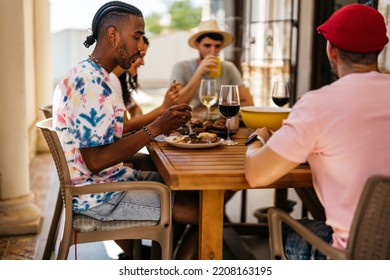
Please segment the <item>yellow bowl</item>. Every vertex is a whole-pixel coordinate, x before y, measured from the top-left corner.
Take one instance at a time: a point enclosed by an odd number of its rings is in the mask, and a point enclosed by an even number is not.
[[[251,128],[257,128],[266,127],[274,131],[280,128],[283,120],[287,118],[292,108],[274,107],[265,107],[249,106],[245,106],[240,108],[242,119],[246,127]]]

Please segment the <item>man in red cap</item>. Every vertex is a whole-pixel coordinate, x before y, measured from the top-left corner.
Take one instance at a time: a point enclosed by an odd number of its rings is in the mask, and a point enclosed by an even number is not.
[[[331,84],[305,94],[295,105],[281,128],[272,135],[268,129],[262,128],[254,132],[260,139],[248,145],[245,170],[248,183],[253,187],[265,186],[275,181],[300,164],[307,161],[312,168],[314,189],[325,210],[326,221],[320,221],[304,219],[302,223],[327,242],[338,248],[343,249],[347,246],[352,219],[363,188],[368,178],[375,174],[390,175],[390,146],[387,141],[390,137],[390,111],[388,107],[390,103],[390,75],[380,73],[377,62],[378,56],[388,42],[384,18],[376,9],[360,4],[352,4],[339,9],[323,24],[316,29],[327,39],[327,55],[333,71],[339,79]],[[285,226],[283,233],[286,257],[292,259],[324,258],[318,251],[313,254],[311,246],[289,228]]]

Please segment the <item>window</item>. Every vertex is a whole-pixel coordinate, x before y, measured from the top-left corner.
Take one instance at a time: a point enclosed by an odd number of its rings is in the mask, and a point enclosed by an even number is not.
[[[298,0],[250,0],[249,5],[249,22],[247,56],[247,64],[244,68],[245,76],[249,82],[250,90],[257,106],[276,106],[272,101],[270,96],[272,86],[275,81],[282,80],[290,83],[291,97],[293,102],[295,99],[295,81],[298,29]]]

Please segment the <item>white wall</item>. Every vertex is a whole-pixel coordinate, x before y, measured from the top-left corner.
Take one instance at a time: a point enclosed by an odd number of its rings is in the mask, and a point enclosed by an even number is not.
[[[190,31],[177,31],[151,37],[149,39],[150,43],[145,60],[145,65],[139,68],[139,82],[144,87],[167,87],[169,84],[169,79],[172,67],[176,62],[197,56],[198,52],[188,46],[187,41],[190,35]],[[89,54],[93,51],[94,45],[86,49],[83,44],[86,37],[89,33],[85,30],[69,29],[52,34],[52,48],[53,70],[53,89],[56,82],[72,67],[80,61],[87,58]]]
[[[145,59],[145,65],[139,69],[139,78],[140,84],[144,87],[166,87],[172,81],[169,81],[171,70],[174,64],[179,61],[198,56],[198,51],[188,46],[187,40],[190,36],[190,32],[186,31],[176,31],[156,36],[150,37],[150,46],[148,49]]]
[[[89,35],[88,31],[84,30],[68,29],[70,30],[65,30],[52,34],[52,52],[53,74],[53,85],[64,75],[66,74],[69,69],[82,60],[86,59],[93,50],[94,46],[92,46],[89,48],[85,48],[83,44],[87,35]]]

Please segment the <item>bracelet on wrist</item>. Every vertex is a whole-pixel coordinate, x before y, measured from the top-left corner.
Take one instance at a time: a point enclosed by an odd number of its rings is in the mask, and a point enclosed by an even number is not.
[[[146,126],[141,127],[143,128],[143,129],[147,134],[152,141],[154,141],[154,138],[151,133],[146,127]]]

